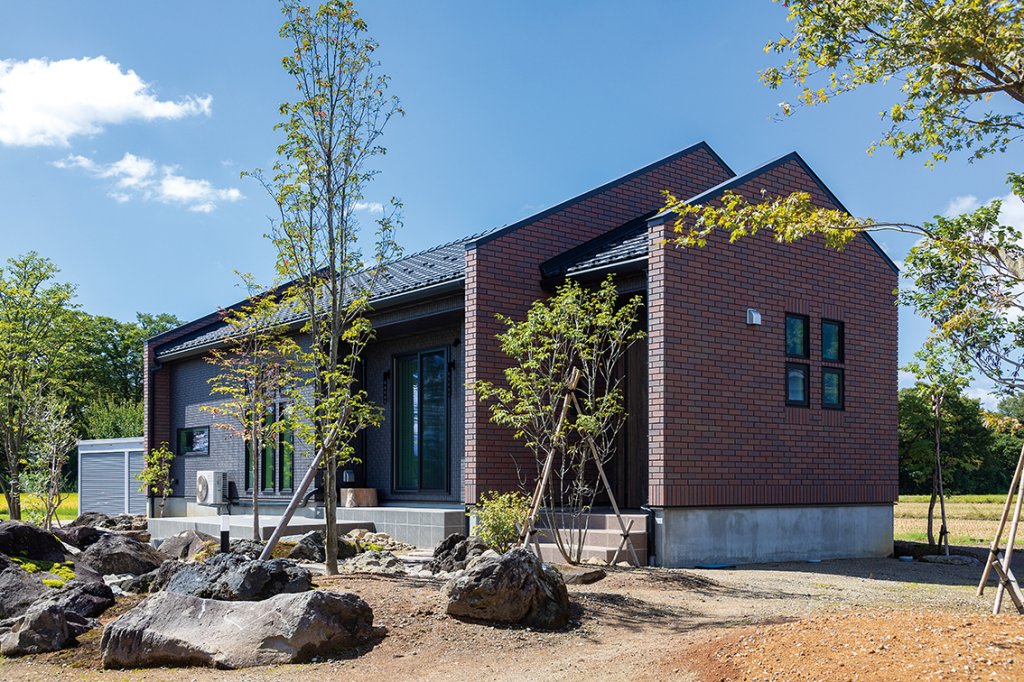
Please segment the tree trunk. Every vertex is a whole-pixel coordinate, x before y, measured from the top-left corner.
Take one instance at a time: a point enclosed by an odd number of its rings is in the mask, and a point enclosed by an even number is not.
[[[941,523],[939,535],[939,543],[943,548],[943,553],[948,556],[949,550],[948,532],[946,522],[941,454],[941,409],[943,396],[939,395],[935,401],[935,472],[933,488],[933,497],[936,491],[939,499],[941,518]]]
[[[9,512],[9,519],[13,521],[20,521],[22,517],[20,491],[16,489],[16,484],[12,482],[12,490],[5,495],[7,501]]]
[[[253,519],[253,539],[257,541],[262,541],[260,530],[259,521],[259,490],[261,483],[259,478],[260,468],[260,451],[257,446],[258,442],[255,438],[250,445],[252,453],[252,487]]]
[[[326,575],[338,575],[338,555],[337,516],[336,454],[332,451],[326,459],[324,480],[325,530]]]
[[[933,482],[930,501],[928,511],[928,521],[927,528],[928,542],[930,546],[938,546],[935,541],[933,528],[934,524],[934,511],[937,495],[937,472],[933,472]]]

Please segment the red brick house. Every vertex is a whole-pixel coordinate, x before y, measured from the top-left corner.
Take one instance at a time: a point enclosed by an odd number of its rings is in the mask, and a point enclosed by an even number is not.
[[[407,257],[390,265],[386,282],[375,292],[373,320],[379,336],[365,357],[365,382],[371,397],[385,408],[385,423],[361,442],[362,462],[345,472],[346,485],[376,488],[381,507],[339,510],[340,518],[367,523],[426,547],[464,524],[464,509],[486,490],[515,488],[518,470],[533,470],[530,456],[505,430],[492,424],[471,388],[477,379],[500,380],[505,361],[495,336],[501,329],[496,313],[517,317],[567,277],[592,283],[614,272],[620,291],[645,296],[647,340],[632,347],[626,362],[628,425],[610,472],[620,505],[634,513],[639,542],[660,566],[885,555],[892,551],[892,506],[897,496],[897,269],[866,234],[838,253],[813,240],[783,246],[761,236],[730,245],[721,239],[703,249],[681,250],[666,243],[675,217],[658,213],[666,189],[695,203],[713,202],[728,190],[752,196],[808,191],[822,207],[844,207],[796,152],[738,176],[703,142],[524,220]],[[224,339],[225,327],[217,315],[210,315],[146,342],[146,447],[167,441],[177,448],[175,506],[179,514],[212,513],[217,509],[195,503],[197,471],[225,471],[228,488],[224,504],[244,515],[248,488],[261,485],[263,505],[285,504],[312,454],[298,442],[293,454],[266,453],[269,474],[260,482],[248,481],[242,445],[217,428],[199,406],[211,400],[206,381],[213,374],[203,355]]]

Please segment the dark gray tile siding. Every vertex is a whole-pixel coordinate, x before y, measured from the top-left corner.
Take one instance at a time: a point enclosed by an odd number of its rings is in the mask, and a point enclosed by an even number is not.
[[[371,400],[384,408],[384,422],[380,428],[370,429],[366,435],[367,484],[378,489],[381,501],[398,502],[432,502],[459,503],[463,500],[464,392],[462,325],[452,325],[445,328],[376,343],[366,350],[367,391]],[[383,404],[383,373],[390,370],[394,355],[445,346],[455,367],[450,376],[449,423],[450,474],[448,494],[396,494],[392,492],[391,403]],[[172,437],[171,449],[176,449],[177,429],[204,426],[210,427],[210,455],[178,456],[173,464],[172,475],[175,479],[175,495],[194,501],[197,472],[203,470],[226,471],[243,504],[249,497],[245,490],[244,451],[242,441],[228,430],[215,425],[229,420],[205,411],[201,407],[219,402],[210,393],[209,381],[217,370],[201,358],[190,358],[171,363]],[[295,480],[297,484],[311,463],[313,454],[310,447],[296,441]],[[284,502],[290,498],[290,493],[269,494],[261,492],[261,499],[267,503]]]
[[[194,500],[195,495],[196,473],[202,470],[226,471],[243,502],[249,495],[245,492],[244,447],[241,439],[227,429],[214,425],[230,422],[227,418],[204,411],[201,407],[223,401],[210,395],[209,379],[216,374],[216,369],[201,358],[178,361],[172,365],[171,387],[172,399],[172,438],[176,441],[178,429],[202,426],[210,427],[210,455],[189,455],[176,457],[171,473],[176,480],[175,495]],[[296,441],[295,478],[296,484],[308,468],[313,454],[306,444]],[[269,502],[276,498],[285,501],[291,497],[290,493],[269,494],[261,491],[261,498]],[[176,450],[176,442],[169,444]]]
[[[364,461],[368,486],[376,488],[381,501],[398,502],[432,502],[461,503],[463,499],[464,452],[464,382],[463,327],[459,324],[373,344],[366,352],[366,387],[370,400],[384,408],[384,420],[381,427],[368,430],[365,440],[366,444]],[[428,493],[424,494],[397,493],[393,491],[392,475],[393,469],[392,438],[393,382],[388,389],[390,401],[383,403],[384,372],[392,372],[393,358],[397,355],[441,347],[446,348],[455,368],[450,372],[449,423],[449,489],[447,494]]]

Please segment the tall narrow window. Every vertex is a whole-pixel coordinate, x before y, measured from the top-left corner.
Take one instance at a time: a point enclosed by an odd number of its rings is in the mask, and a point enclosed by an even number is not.
[[[829,409],[844,409],[844,372],[841,368],[825,367],[822,370],[822,407]]]
[[[274,492],[274,484],[275,462],[277,451],[276,443],[272,440],[269,442],[265,443],[263,448],[263,457],[260,465],[261,471],[261,487],[264,492]],[[273,423],[273,413],[269,412],[265,418],[265,423],[269,425]]]
[[[809,405],[809,366],[805,364],[791,363],[786,363],[786,404],[792,406],[800,406],[805,407]]]
[[[810,344],[809,341],[809,319],[807,316],[792,314],[786,314],[785,320],[786,326],[785,330],[786,352],[786,356],[793,357],[805,358],[809,357]]]
[[[394,430],[395,458],[395,489],[402,491],[441,491],[447,489],[448,457],[448,386],[447,353],[443,348],[396,358],[394,375],[395,379]]]
[[[279,483],[279,490],[290,491],[294,489],[294,433],[290,425],[286,420],[285,427],[279,435],[279,441],[278,446],[280,454],[280,463],[279,470],[280,474]],[[287,420],[291,417],[284,415],[280,418]]]
[[[822,320],[822,360],[830,362],[844,362],[844,325],[842,322],[830,320]]]
[[[272,412],[267,412],[266,424],[272,423],[275,413],[278,420],[285,420],[285,426],[279,434],[271,436],[272,440],[263,446],[259,464],[259,479],[261,491],[269,493],[292,490],[294,485],[294,433],[287,421],[287,404],[277,404]],[[252,474],[253,459],[250,443],[246,442],[245,446],[244,467],[244,482],[246,490],[252,490],[253,485]]]

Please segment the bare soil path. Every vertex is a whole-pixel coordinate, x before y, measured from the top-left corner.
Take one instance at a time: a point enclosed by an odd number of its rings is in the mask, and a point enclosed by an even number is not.
[[[559,633],[494,627],[451,619],[445,615],[438,580],[353,575],[319,581],[322,589],[356,592],[373,607],[377,624],[387,628],[387,635],[373,647],[350,659],[237,671],[194,669],[131,671],[102,671],[99,665],[99,632],[87,634],[78,648],[47,655],[0,661],[0,679],[7,680],[357,680],[653,680],[814,680],[933,679],[956,680],[1024,678],[1024,620],[1012,615],[989,617],[990,593],[979,599],[973,594],[981,567],[949,566],[883,559],[764,565],[719,571],[651,569],[609,571],[608,578],[590,586],[570,586],[570,595],[578,607],[572,627]],[[127,601],[110,614],[130,607]]]

